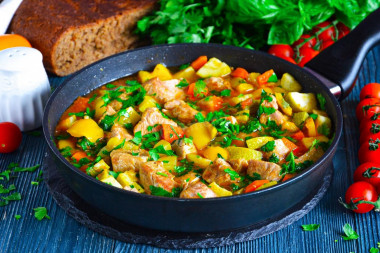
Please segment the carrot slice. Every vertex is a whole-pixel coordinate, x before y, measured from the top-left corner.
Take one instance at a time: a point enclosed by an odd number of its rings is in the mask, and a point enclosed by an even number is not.
[[[191,63],[191,67],[193,67],[196,71],[200,69],[202,66],[206,64],[208,60],[207,56],[203,56],[205,55],[198,57],[196,60]]]
[[[291,134],[291,138],[296,139],[294,140],[300,141],[305,137],[303,132],[301,130],[297,132],[292,135]]]
[[[252,105],[253,103],[253,98],[249,98],[245,100],[240,103],[240,104],[242,108],[242,109],[246,109],[246,107],[248,107]]]
[[[262,85],[268,83],[269,78],[273,75],[274,71],[272,68],[271,70],[269,70],[258,76],[257,79],[258,84]]]
[[[176,140],[183,137],[184,135],[184,133],[181,127],[177,127],[167,124],[162,124],[162,138],[170,143],[171,143]]]
[[[282,180],[282,182],[286,181],[296,176],[296,174],[294,173],[290,173],[292,174],[286,174]]]
[[[256,180],[254,181],[246,187],[244,192],[246,193],[254,191],[258,188],[266,183],[268,183],[271,181],[267,180]]]
[[[242,68],[239,67],[235,69],[231,74],[232,77],[239,77],[243,79],[247,79],[248,75],[247,69],[246,71],[244,68]]]
[[[62,116],[61,121],[69,116],[68,114],[71,113],[75,113],[84,112],[89,105],[88,102],[89,102],[89,98],[82,97],[78,97],[73,103],[64,113]]]
[[[284,138],[281,139],[287,148],[291,151],[297,148],[298,146],[291,141],[284,137]]]
[[[72,159],[75,159],[77,162],[84,158],[86,158],[90,159],[84,151],[79,151],[75,152],[72,156]]]

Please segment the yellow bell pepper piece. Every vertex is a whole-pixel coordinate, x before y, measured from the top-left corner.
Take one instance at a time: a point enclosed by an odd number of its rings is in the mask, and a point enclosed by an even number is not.
[[[106,111],[106,106],[104,106],[104,100],[100,97],[99,97],[95,99],[94,103],[94,107],[95,111],[94,118],[97,119],[97,120],[101,118]]]
[[[173,75],[173,78],[176,79],[185,79],[188,83],[192,83],[196,81],[198,78],[195,71],[193,67],[190,66],[184,69],[179,71]]]
[[[75,122],[77,118],[75,117],[77,116],[73,115],[59,122],[57,126],[57,130],[61,131],[65,131],[71,127]]]
[[[240,159],[250,160],[252,159],[257,160],[261,160],[262,158],[262,153],[259,151],[254,150],[249,148],[238,147],[230,146],[231,147],[227,147],[227,149],[229,152],[230,156],[229,160]]]
[[[144,112],[146,109],[150,108],[155,107],[157,106],[157,102],[153,97],[149,96],[145,96],[143,100],[139,106],[138,108],[140,112]]]
[[[237,112],[235,117],[237,120],[239,124],[246,124],[248,122],[250,113],[250,110],[246,109],[247,110],[244,110]]]
[[[230,100],[231,105],[234,106],[248,99],[253,97],[252,94],[248,94],[242,95],[241,93],[241,95],[234,97],[233,96]]]
[[[217,157],[218,159],[218,154],[222,156],[225,160],[228,160],[229,156],[229,154],[227,150],[221,147],[215,146],[210,147],[206,148],[204,152],[203,151],[203,156],[208,159],[212,161],[214,161]]]
[[[285,121],[282,125],[282,130],[285,130],[289,132],[295,132],[299,131],[299,129],[296,124],[290,121]]]
[[[257,77],[261,75],[260,73],[255,72],[251,72],[250,74],[249,72],[248,79],[247,77],[248,82],[254,85],[257,85]]]
[[[80,119],[75,122],[67,131],[68,133],[74,137],[86,137],[89,141],[94,143],[95,142],[99,139],[103,137],[104,137],[104,133],[103,129],[99,127],[97,123],[92,119]]]
[[[246,143],[248,148],[253,149],[257,149],[265,145],[267,142],[275,140],[273,139],[275,138],[268,136],[264,136],[262,137],[255,137],[247,140]]]
[[[253,85],[246,83],[243,83],[239,84],[236,88],[237,91],[242,94],[246,94],[252,92],[254,89]]]
[[[279,106],[284,113],[289,116],[292,116],[292,109],[288,103],[286,102],[281,93],[275,93],[275,96]]]
[[[317,136],[317,132],[314,120],[310,117],[305,120],[304,128],[306,131],[306,135],[309,137],[313,137]]]
[[[199,167],[204,169],[208,167],[212,162],[211,160],[204,158],[197,154],[187,154],[186,159],[191,162],[193,162],[195,166]]]
[[[166,156],[158,159],[158,161],[162,161],[163,163],[163,167],[168,171],[172,173],[174,170],[175,166],[177,166],[177,156]]]
[[[100,161],[96,163],[93,167],[88,170],[88,174],[94,177],[103,171],[106,170],[108,171],[110,167],[102,158]]]
[[[314,140],[317,140],[319,142],[327,142],[330,140],[325,136],[318,136],[314,137],[304,137],[301,141],[304,146],[308,149],[313,145]]]
[[[161,140],[155,144],[153,148],[155,148],[162,145],[163,146],[165,150],[172,150],[171,145],[168,141],[164,140]]]
[[[261,99],[262,92],[263,90],[268,94],[273,94],[273,92],[271,88],[265,87],[263,88],[262,88],[255,90],[252,94],[253,98],[256,99]]]
[[[135,111],[133,107],[129,107],[119,112],[119,115],[121,115],[116,122],[122,125],[129,124],[135,125],[139,120],[140,122],[141,117],[139,113]]]
[[[227,75],[231,73],[231,68],[225,63],[214,57],[213,57],[195,73],[202,78],[213,77],[218,77]]]
[[[193,142],[197,149],[202,149],[206,147],[215,137],[217,133],[217,130],[211,123],[207,122],[200,122],[193,124],[186,129],[186,135],[187,137],[191,137],[193,138]]]
[[[157,64],[152,72],[150,73],[146,71],[139,71],[138,76],[139,79],[142,83],[152,78],[157,77],[162,81],[173,79],[173,77],[169,70],[165,66],[161,64]]]
[[[73,149],[75,148],[75,143],[73,141],[69,140],[59,140],[57,145],[59,150],[63,149],[67,147],[71,147],[69,148]]]
[[[121,185],[124,189],[125,186],[130,186],[128,187],[134,188],[140,193],[144,193],[144,189],[137,183],[137,179],[136,174],[134,171],[125,171],[127,172],[120,173],[117,178],[117,180]]]
[[[214,182],[212,182],[209,186],[214,193],[219,197],[232,196],[232,192],[225,189],[221,187],[217,184]]]
[[[230,81],[232,88],[237,88],[240,84],[245,83],[246,83],[246,80],[240,77],[234,77],[230,79]]]

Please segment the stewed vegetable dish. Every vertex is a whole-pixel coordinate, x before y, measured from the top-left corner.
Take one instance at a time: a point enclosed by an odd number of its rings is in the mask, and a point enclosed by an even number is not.
[[[329,146],[333,135],[331,120],[326,112],[326,100],[321,94],[301,93],[302,86],[288,72],[279,77],[271,68],[263,73],[250,72],[237,66],[232,67],[218,59],[201,56],[190,63],[171,70],[159,63],[151,72],[139,71],[136,75],[124,78],[105,85],[82,97],[78,97],[62,116],[56,127],[55,138],[56,144],[62,155],[78,169],[102,182],[128,191],[159,196],[187,198],[207,198],[228,196],[256,191],[275,185],[291,178],[317,161]]]

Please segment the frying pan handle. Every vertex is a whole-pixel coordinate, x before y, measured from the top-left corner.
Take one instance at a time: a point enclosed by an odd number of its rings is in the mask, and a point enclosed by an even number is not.
[[[312,60],[305,65],[305,67],[325,78],[333,83],[340,85],[341,90],[340,94],[334,94],[341,100],[349,94],[353,87],[358,73],[363,61],[369,50],[380,41],[380,8],[372,13],[347,35],[320,53]]]

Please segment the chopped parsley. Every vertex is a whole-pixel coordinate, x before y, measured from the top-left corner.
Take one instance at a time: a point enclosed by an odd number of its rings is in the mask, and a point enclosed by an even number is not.
[[[8,188],[4,188],[4,187],[1,183],[0,186],[0,194],[6,194],[10,192],[11,191],[15,190],[16,188],[14,184],[10,185]]]
[[[37,165],[30,167],[23,168],[19,167],[15,167],[14,170],[14,172],[33,172],[37,170],[40,166],[38,163]]]
[[[5,197],[1,197],[1,199],[4,201],[0,201],[0,207],[3,206],[8,205],[10,201],[16,201],[21,200],[21,194],[19,192],[16,192],[12,193],[12,194]]]
[[[301,225],[301,226],[304,232],[305,231],[313,231],[317,230],[320,226],[320,224],[308,224],[306,225]]]
[[[198,191],[197,195],[198,197],[203,199],[204,198]]]
[[[326,103],[326,100],[324,96],[322,94],[318,93],[317,95],[317,99],[319,103],[320,107],[323,111],[326,111],[326,105],[325,107]]]
[[[164,146],[162,145],[160,145],[155,148],[151,149],[149,152],[149,154],[154,161],[157,161],[160,157],[159,153],[160,154],[163,154],[169,156],[173,156],[174,154],[175,153],[171,150],[165,150]]]
[[[227,97],[231,96],[231,90],[227,89],[224,89],[226,90],[222,90],[220,93],[220,96],[224,96]]]
[[[13,216],[15,217],[14,218],[17,220],[19,220],[21,217],[22,216],[17,214]]]
[[[197,121],[200,122],[204,122],[206,120],[202,113],[200,112],[199,112],[194,116]]]
[[[271,153],[273,154],[269,157],[268,161],[270,162],[277,163],[279,162],[279,157],[274,153]]]
[[[156,172],[156,174],[162,176],[167,177],[169,176],[165,173],[160,172]]]
[[[345,240],[355,240],[359,238],[359,236],[353,229],[350,225],[351,224],[346,223],[343,227],[343,231],[345,234],[346,235],[341,237]]]
[[[264,152],[268,152],[273,151],[276,145],[275,146],[275,141],[268,141],[267,143],[260,148],[260,150]]]
[[[240,175],[235,171],[231,169],[227,168],[228,169],[224,169],[224,173],[225,172],[230,175],[231,180],[235,180],[236,178],[240,178]]]
[[[269,77],[268,82],[277,82],[278,80],[277,75],[274,73]]]
[[[184,88],[190,85],[189,84],[186,80],[187,79],[183,79],[179,82],[180,83],[175,86],[179,88]]]
[[[131,139],[131,143],[132,142],[137,145],[139,145],[141,143],[142,137],[141,131],[137,131],[139,132],[136,132],[133,139]]]
[[[167,191],[161,187],[158,187],[151,185],[150,184],[149,188],[151,192],[151,194],[156,196],[171,197],[178,197],[182,189],[177,187],[172,189],[172,192]]]
[[[48,216],[46,207],[38,207],[33,209],[34,211],[34,215],[36,219],[40,221],[45,218],[47,219],[51,219],[49,215]]]

